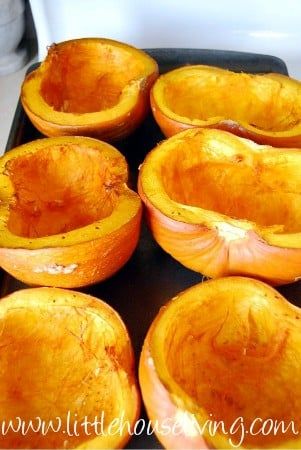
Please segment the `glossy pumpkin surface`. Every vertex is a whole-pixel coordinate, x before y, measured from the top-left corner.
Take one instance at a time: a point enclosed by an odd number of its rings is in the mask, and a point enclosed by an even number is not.
[[[201,283],[181,293],[161,309],[148,332],[141,355],[139,374],[143,398],[149,416],[155,426],[155,433],[165,448],[220,448],[301,448],[299,432],[300,428],[301,394],[299,379],[301,371],[300,357],[301,347],[300,309],[292,305],[271,287],[259,281],[240,277],[228,277]]]
[[[66,287],[84,286],[105,279],[114,273],[128,260],[135,248],[139,236],[141,216],[141,203],[138,195],[127,187],[128,170],[125,159],[118,150],[108,144],[91,138],[75,137],[60,137],[37,140],[16,148],[5,154],[0,160],[0,227],[1,231],[0,246],[0,266],[18,279],[30,284]]]
[[[37,129],[47,136],[78,135],[96,137],[106,141],[117,140],[129,134],[141,123],[149,108],[149,91],[158,74],[158,65],[152,58],[142,51],[123,43],[107,39],[97,38],[88,38],[68,41],[52,45],[44,62],[35,70],[27,76],[23,83],[21,93],[21,100],[26,113]]]
[[[77,292],[53,288],[35,288],[18,291],[2,299],[0,303],[0,316],[1,332],[0,355],[1,368],[0,373],[0,415],[2,424],[11,422],[16,431],[19,423],[23,426],[16,432],[9,428],[1,436],[1,448],[120,448],[129,440],[129,432],[139,414],[140,401],[135,378],[132,346],[126,328],[117,313],[103,301]],[[120,434],[109,433],[109,424],[122,418],[129,424]],[[96,419],[102,424],[102,428],[91,425]],[[29,426],[31,420],[33,429]]]
[[[301,83],[287,76],[275,73],[265,74],[255,74],[237,73],[214,67],[198,65],[192,65],[173,70],[159,77],[152,90],[151,97],[152,108],[155,118],[166,136],[170,136],[187,128],[202,127],[219,128],[253,140],[258,143],[274,145],[280,147],[301,147]]]
[[[245,275],[257,277],[274,284],[284,284],[297,280],[301,273],[301,205],[300,200],[301,186],[300,179],[301,151],[297,149],[282,150],[268,146],[261,146],[224,131],[207,129],[191,129],[178,134],[158,145],[146,158],[141,168],[139,178],[139,192],[146,206],[149,225],[156,240],[167,252],[187,267],[212,278],[229,275]]]

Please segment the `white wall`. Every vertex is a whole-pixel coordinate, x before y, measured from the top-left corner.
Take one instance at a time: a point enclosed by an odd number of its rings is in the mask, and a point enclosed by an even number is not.
[[[30,0],[38,35],[40,59],[44,58],[47,44],[77,37],[97,36],[108,37],[126,42],[142,48],[159,47],[176,47],[209,48],[257,52],[275,55],[285,60],[292,75],[301,79],[301,0],[165,0]]]

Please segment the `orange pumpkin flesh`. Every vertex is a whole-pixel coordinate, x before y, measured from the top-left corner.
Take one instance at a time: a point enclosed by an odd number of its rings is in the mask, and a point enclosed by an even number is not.
[[[92,297],[76,292],[52,288],[37,288],[18,291],[1,300],[0,305],[1,338],[0,347],[0,413],[1,423],[12,421],[16,430],[19,416],[27,428],[31,419],[37,428],[39,418],[47,425],[52,420],[55,431],[44,433],[33,432],[23,433],[10,431],[1,435],[1,448],[119,448],[125,444],[129,438],[129,432],[139,415],[140,401],[134,373],[133,353],[129,336],[123,323],[117,313],[105,303]],[[119,434],[109,433],[108,425],[115,419],[122,418],[130,424]],[[96,416],[100,422],[103,416],[103,433],[96,435],[94,426],[88,426],[88,433],[80,424],[84,422],[85,416],[92,423]]]
[[[210,277],[218,277],[232,274],[253,276],[275,284],[285,284],[296,280],[301,274],[301,206],[300,199],[301,187],[299,169],[301,162],[301,151],[297,149],[282,150],[266,146],[261,146],[223,131],[206,129],[191,129],[178,134],[160,144],[147,156],[140,171],[139,180],[139,192],[146,206],[149,225],[156,240],[167,252],[187,267]]]
[[[160,310],[147,335],[141,356],[139,374],[142,395],[150,418],[156,425],[157,436],[166,448],[231,448],[235,445],[241,448],[301,448],[300,438],[293,431],[300,430],[301,404],[300,376],[301,372],[301,348],[300,309],[290,304],[275,290],[259,281],[240,277],[228,277],[199,284],[181,293]],[[288,427],[286,433],[278,432],[265,435],[260,431],[258,420],[251,429],[252,422],[258,418],[263,420],[270,419],[276,424],[282,420]],[[204,436],[200,434],[201,427],[207,421],[223,422],[227,436],[219,427],[217,433],[211,432],[209,427],[204,426]],[[245,432],[242,436],[242,427],[233,427],[230,434],[230,426],[241,416]],[[166,424],[172,429],[173,424],[177,424],[175,433],[167,432]],[[296,428],[288,426],[292,420]]]
[[[283,147],[301,147],[301,82],[280,74],[256,74],[236,73],[219,68],[199,65],[181,67],[159,77],[152,89],[151,98],[152,109],[156,120],[166,136],[171,136],[178,132],[188,128],[199,127],[206,127],[219,128],[253,140],[259,143]]]
[[[15,148],[0,159],[0,228],[1,232],[0,245],[0,266],[20,280],[30,284],[66,287],[82,286],[102,280],[113,274],[128,260],[135,248],[139,237],[141,214],[141,203],[138,195],[127,187],[127,165],[123,156],[113,146],[90,138],[76,137],[58,137],[38,140]]]
[[[141,123],[149,108],[149,90],[158,75],[158,67],[156,62],[144,52],[128,45],[112,40],[97,38],[89,38],[67,41],[51,46],[47,57],[40,67],[27,76],[22,86],[21,99],[24,108],[30,119],[39,131],[48,136],[77,135],[97,137],[104,140],[115,140],[124,137],[130,133]]]

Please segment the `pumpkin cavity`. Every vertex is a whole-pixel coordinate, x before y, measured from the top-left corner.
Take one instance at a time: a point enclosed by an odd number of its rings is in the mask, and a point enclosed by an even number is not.
[[[93,40],[91,42],[83,40],[74,42],[67,45],[53,45],[46,60],[46,67],[42,75],[40,91],[41,95],[47,104],[52,106],[55,111],[78,114],[97,112],[111,108],[117,105],[123,89],[133,80],[141,78],[145,69],[143,62],[136,58],[128,51],[116,46],[108,44],[97,45]]]
[[[207,135],[198,134],[182,139],[169,151],[167,141],[165,155],[160,162],[158,169],[164,188],[170,199],[181,204],[217,212],[236,219],[249,220],[261,226],[277,226],[284,232],[301,232],[301,191],[300,178],[296,164],[301,157],[292,151],[284,158],[280,151],[278,158],[276,151],[269,153],[268,147],[259,151],[252,151],[250,141],[233,141],[229,134],[211,132],[207,131]]]
[[[86,226],[111,215],[127,180],[126,166],[122,156],[109,157],[95,149],[83,145],[70,144],[66,145],[56,145],[44,148],[33,153],[28,153],[10,160],[6,166],[6,170],[14,189],[14,195],[10,204],[10,212],[7,225],[9,230],[14,234],[23,237],[34,238],[64,233]]]
[[[167,108],[175,114],[193,120],[207,121],[215,118],[224,119],[230,119],[237,122],[244,122],[265,131],[284,131],[289,130],[300,123],[301,107],[300,86],[289,83],[284,83],[267,75],[258,75],[238,73],[213,68],[207,69],[202,68],[180,69],[172,72],[162,77],[164,81],[164,102]]]
[[[296,438],[290,425],[294,421],[297,430],[300,425],[300,385],[296,378],[301,366],[295,363],[295,357],[301,338],[300,329],[294,308],[282,298],[265,285],[241,278],[225,278],[220,280],[198,285],[180,294],[179,298],[166,306],[167,315],[163,313],[155,331],[155,337],[153,355],[157,355],[155,351],[160,351],[169,377],[193,400],[197,408],[206,412],[212,422],[220,423],[218,431],[229,431],[238,417],[242,417],[245,430],[250,430],[253,422],[257,431],[266,418],[275,423],[282,421],[287,427],[287,433],[244,434],[244,445],[260,448]],[[233,427],[232,442],[237,444],[242,436],[240,427]],[[158,358],[155,363],[159,374],[161,370]],[[254,391],[259,393],[254,402]],[[173,398],[179,399],[179,391]],[[169,386],[167,378],[163,381]],[[181,401],[185,404],[184,396]]]

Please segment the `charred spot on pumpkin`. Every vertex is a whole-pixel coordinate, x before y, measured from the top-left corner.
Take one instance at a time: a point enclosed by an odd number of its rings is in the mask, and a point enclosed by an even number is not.
[[[133,57],[130,52],[109,44],[101,45],[83,40],[67,45],[57,45],[50,48],[46,62],[47,66],[42,78],[40,92],[44,100],[57,111],[80,114],[101,111],[114,107],[119,101],[123,89],[133,80],[138,79],[142,76],[144,68],[143,61]]]
[[[244,156],[240,154],[235,155],[233,157],[233,161],[237,163],[240,163],[244,161]]]
[[[16,235],[26,237],[39,237],[68,232],[90,224],[111,215],[120,195],[122,194],[127,177],[125,163],[122,156],[118,157],[107,158],[98,150],[83,145],[69,144],[46,147],[33,153],[29,153],[16,157],[8,162],[6,170],[14,189],[14,196],[11,201],[8,222],[8,229]]]

